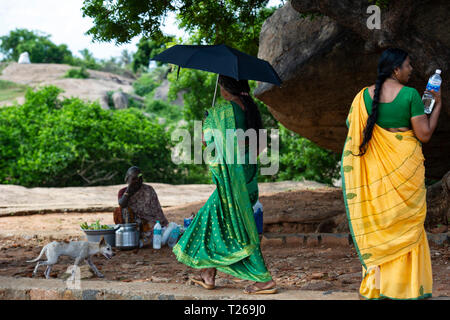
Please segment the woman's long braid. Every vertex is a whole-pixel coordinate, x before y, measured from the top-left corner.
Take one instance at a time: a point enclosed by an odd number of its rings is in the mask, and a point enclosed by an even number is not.
[[[367,144],[371,139],[374,127],[378,117],[378,110],[382,86],[385,80],[391,75],[386,73],[379,74],[375,83],[374,95],[372,103],[372,111],[368,118],[366,126],[363,132],[364,137],[362,143],[359,148],[360,154],[357,156],[361,156],[365,154],[367,150]]]
[[[379,60],[377,69],[378,73],[375,85],[374,95],[372,103],[372,111],[368,118],[363,134],[363,141],[359,147],[359,153],[355,156],[363,156],[367,150],[367,145],[371,139],[375,124],[378,117],[378,110],[380,102],[381,90],[384,83],[394,72],[395,68],[400,68],[408,55],[406,51],[396,48],[389,48],[383,52]]]

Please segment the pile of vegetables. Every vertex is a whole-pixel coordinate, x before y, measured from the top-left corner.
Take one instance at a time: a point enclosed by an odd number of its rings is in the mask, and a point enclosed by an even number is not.
[[[87,222],[85,222],[80,225],[82,229],[87,230],[97,230],[114,229],[107,225],[102,225],[100,224],[100,220],[97,220],[97,221],[93,223],[90,225],[87,224]]]

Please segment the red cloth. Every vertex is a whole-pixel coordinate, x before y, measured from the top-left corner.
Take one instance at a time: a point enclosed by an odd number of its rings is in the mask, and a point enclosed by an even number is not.
[[[125,192],[127,188],[128,187],[123,187],[125,188],[120,189],[118,193],[118,199],[120,200]]]

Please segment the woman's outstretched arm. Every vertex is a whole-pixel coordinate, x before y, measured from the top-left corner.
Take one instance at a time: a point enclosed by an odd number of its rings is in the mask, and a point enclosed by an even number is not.
[[[438,120],[442,106],[441,95],[441,90],[437,92],[433,90],[431,91],[426,91],[432,94],[435,100],[435,105],[433,110],[430,116],[425,115],[421,115],[417,116],[411,118],[412,127],[416,137],[423,143],[427,143],[430,139],[437,126]]]

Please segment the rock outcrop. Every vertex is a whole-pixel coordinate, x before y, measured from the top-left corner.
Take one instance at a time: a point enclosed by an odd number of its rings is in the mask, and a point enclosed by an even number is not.
[[[338,153],[342,151],[347,130],[345,120],[351,103],[354,97],[361,89],[374,83],[376,76],[377,63],[381,52],[387,47],[394,46],[406,49],[410,54],[415,71],[408,85],[422,92],[431,73],[438,67],[443,70],[443,81],[442,88],[443,106],[438,127],[429,143],[423,145],[427,177],[440,180],[450,169],[450,104],[447,100],[450,95],[450,87],[447,75],[450,70],[450,37],[448,31],[450,27],[450,3],[440,0],[429,1],[425,3],[400,0],[394,2],[381,11],[381,30],[370,30],[366,24],[369,15],[366,10],[371,3],[364,1],[292,0],[273,14],[263,25],[260,36],[260,46],[258,57],[269,61],[274,67],[283,81],[281,88],[265,83],[259,85],[255,92],[256,96],[267,104],[272,114],[285,126],[323,147]],[[319,15],[314,18],[301,16],[300,12],[307,14]]]
[[[127,95],[120,91],[113,93],[112,98],[114,104],[114,108],[117,109],[124,109],[128,108],[128,99]]]
[[[54,85],[64,90],[61,97],[76,97],[88,101],[99,101],[103,109],[109,109],[108,104],[105,98],[105,93],[109,91],[122,91],[125,93],[132,93],[133,89],[132,84],[135,79],[106,72],[88,69],[90,77],[87,79],[64,78],[66,72],[74,67],[63,64],[51,64],[37,63],[25,64],[11,63],[0,73],[0,80],[5,80],[29,86],[33,88],[49,85]],[[16,98],[13,100],[5,100],[0,102],[0,107],[12,104]],[[23,103],[23,97],[18,98],[19,103]]]

